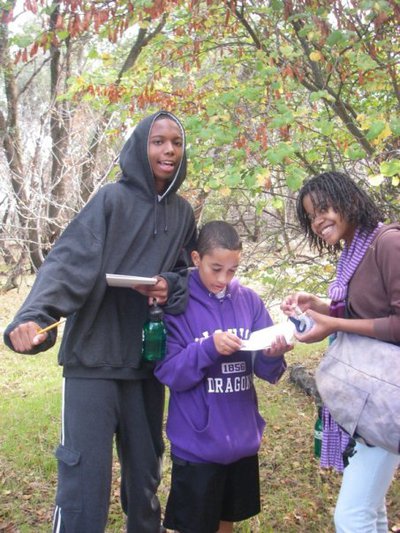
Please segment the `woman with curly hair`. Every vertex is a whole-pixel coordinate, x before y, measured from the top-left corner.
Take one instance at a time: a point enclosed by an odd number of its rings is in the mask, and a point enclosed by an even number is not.
[[[293,314],[293,308],[297,306],[313,319],[314,325],[310,331],[302,335],[296,335],[301,342],[311,343],[320,341],[341,331],[367,336],[400,345],[400,279],[398,267],[400,260],[400,223],[384,225],[382,213],[370,196],[345,174],[337,172],[326,172],[313,177],[303,184],[297,199],[297,216],[302,230],[309,239],[310,245],[321,254],[325,251],[332,254],[342,251],[337,266],[336,278],[328,287],[329,302],[309,293],[301,292],[286,297],[280,307],[288,315]],[[341,452],[345,452],[345,465],[341,487],[334,515],[335,526],[338,533],[386,533],[388,529],[385,496],[400,461],[400,456],[360,440],[344,436]],[[379,366],[379,354],[375,356]],[[326,418],[329,414],[324,407]]]

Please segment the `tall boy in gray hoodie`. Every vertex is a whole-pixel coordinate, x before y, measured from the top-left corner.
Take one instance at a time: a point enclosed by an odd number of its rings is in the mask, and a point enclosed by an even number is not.
[[[164,396],[163,386],[153,377],[153,369],[141,360],[142,328],[147,316],[149,302],[154,298],[171,313],[182,313],[186,300],[185,279],[179,268],[187,266],[196,235],[193,210],[185,200],[176,194],[186,175],[185,137],[183,127],[174,115],[163,111],[142,119],[122,149],[120,160],[122,175],[119,181],[102,187],[64,231],[39,271],[31,292],[4,334],[5,343],[16,352],[32,354],[49,349],[56,342],[57,328],[41,334],[37,331],[67,316],[67,320],[59,354],[59,362],[63,367],[63,398],[61,442],[56,451],[58,462],[58,483],[53,530],[62,533],[104,533],[107,521],[111,482],[113,440],[115,435],[121,467],[121,496],[123,509],[127,516],[127,532],[158,533],[160,526],[160,508],[156,493],[160,480],[159,463],[163,452],[162,423]],[[156,285],[131,288],[107,287],[106,273],[158,276]]]

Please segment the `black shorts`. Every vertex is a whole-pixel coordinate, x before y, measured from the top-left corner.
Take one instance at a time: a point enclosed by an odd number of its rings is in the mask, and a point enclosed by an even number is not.
[[[210,463],[192,463],[172,456],[171,488],[165,512],[164,527],[184,533],[214,533],[218,530],[220,520],[234,522],[241,521],[260,513],[260,493],[258,455],[244,458],[234,463],[226,465]]]

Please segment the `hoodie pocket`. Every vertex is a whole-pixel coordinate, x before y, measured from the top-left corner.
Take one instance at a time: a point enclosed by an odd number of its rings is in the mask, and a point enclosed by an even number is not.
[[[58,484],[56,498],[56,504],[64,510],[79,511],[82,509],[82,500],[81,463],[80,465],[81,454],[74,450],[69,449],[60,444],[56,450],[55,455],[58,461]]]

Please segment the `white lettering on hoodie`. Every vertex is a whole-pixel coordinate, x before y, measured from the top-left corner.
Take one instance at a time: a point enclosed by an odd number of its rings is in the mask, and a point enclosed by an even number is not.
[[[211,377],[207,378],[207,392],[210,393],[224,393],[222,394],[239,392],[249,390],[252,386],[253,379],[251,374],[240,376],[222,378],[215,378]]]

